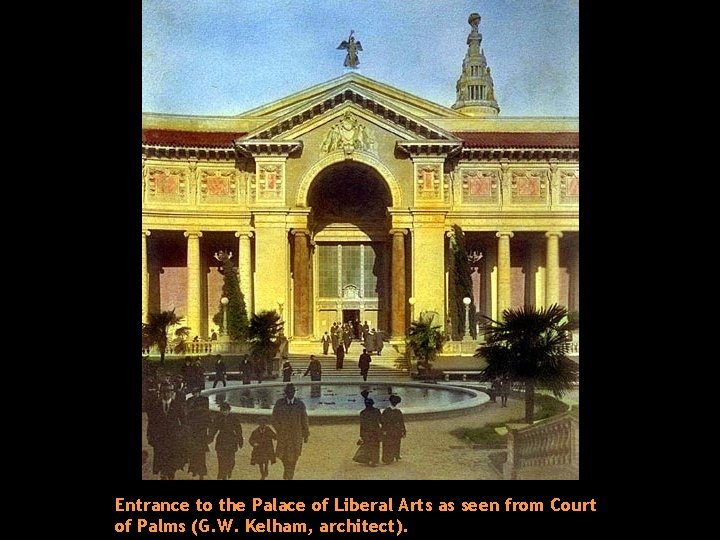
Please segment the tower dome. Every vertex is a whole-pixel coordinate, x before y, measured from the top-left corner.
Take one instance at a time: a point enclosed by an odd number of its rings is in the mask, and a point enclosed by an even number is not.
[[[476,117],[491,116],[497,116],[500,109],[495,98],[494,86],[490,68],[488,67],[484,52],[481,47],[482,35],[478,29],[481,17],[478,13],[471,13],[468,20],[472,29],[467,39],[468,50],[463,61],[463,66],[461,75],[457,82],[456,87],[457,96],[452,108],[467,115]]]

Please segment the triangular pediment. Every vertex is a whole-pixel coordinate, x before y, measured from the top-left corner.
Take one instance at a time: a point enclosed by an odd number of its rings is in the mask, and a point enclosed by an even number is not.
[[[294,140],[306,133],[338,118],[348,111],[365,120],[395,134],[402,141],[423,141],[457,143],[461,141],[456,136],[426,120],[398,107],[378,93],[368,88],[361,87],[352,80],[341,86],[335,87],[311,99],[304,100],[278,117],[273,117],[266,123],[242,137],[237,141],[260,140],[280,142]]]
[[[397,111],[407,113],[420,118],[440,117],[445,118],[460,118],[464,116],[455,110],[422,98],[394,87],[354,73],[349,73],[253,109],[244,112],[236,117],[252,118],[265,117],[269,119],[283,117],[290,111],[315,103],[329,94],[334,95],[348,90],[371,93],[375,99],[382,101],[384,105]]]

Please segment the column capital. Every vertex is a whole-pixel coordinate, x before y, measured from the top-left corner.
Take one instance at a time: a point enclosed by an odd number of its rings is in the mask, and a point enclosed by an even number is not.
[[[498,231],[500,232],[496,232],[496,237],[500,238],[504,236],[511,238],[515,235],[514,234],[512,231]]]
[[[186,231],[183,233],[186,238],[188,238],[192,236],[196,238],[199,238],[203,236],[203,233],[200,231]]]
[[[563,237],[563,233],[559,231],[550,231],[545,233],[545,237],[549,238],[555,236],[559,238],[561,238]]]
[[[151,235],[151,231],[149,230],[144,230],[143,228],[142,232],[142,236],[143,238]]]
[[[234,237],[239,238],[245,236],[249,238],[251,238],[255,235],[253,231],[238,231],[234,233]]]
[[[402,228],[392,228],[394,229],[390,229],[389,234],[392,235],[398,235],[402,234],[403,235],[407,235],[408,233],[408,229]]]
[[[301,235],[310,236],[310,232],[308,229],[300,228],[292,228],[290,232],[293,236],[297,235]]]

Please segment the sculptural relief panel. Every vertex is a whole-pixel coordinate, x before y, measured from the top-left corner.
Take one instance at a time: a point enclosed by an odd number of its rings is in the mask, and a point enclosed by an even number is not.
[[[511,173],[511,199],[513,203],[547,204],[548,199],[548,177],[549,171],[543,170],[513,170]]]
[[[187,180],[188,172],[185,168],[175,167],[148,167],[145,188],[145,197],[148,202],[153,202],[188,203],[188,182]]]
[[[415,184],[415,188],[416,199],[422,201],[443,201],[443,177],[442,164],[436,163],[427,163],[425,164],[416,164]]]
[[[577,171],[571,170],[560,170],[560,202],[564,204],[577,204],[579,201],[579,175]]]
[[[461,184],[461,204],[497,204],[499,200],[499,189],[500,181],[498,171],[492,170],[468,169],[461,169],[459,173]]]
[[[240,183],[237,178],[237,173],[235,170],[201,169],[199,172],[199,200],[201,204],[212,204],[233,203],[237,201],[241,193]]]

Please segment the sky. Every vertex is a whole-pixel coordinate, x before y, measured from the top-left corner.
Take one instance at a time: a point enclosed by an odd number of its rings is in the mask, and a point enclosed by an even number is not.
[[[343,75],[349,70],[343,67],[345,52],[336,48],[352,31],[362,46],[358,74],[448,107],[455,102],[455,87],[467,49],[468,15],[474,11],[481,15],[482,46],[492,73],[501,116],[578,116],[579,46],[579,0],[142,0],[142,111],[186,115],[232,116]]]

